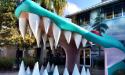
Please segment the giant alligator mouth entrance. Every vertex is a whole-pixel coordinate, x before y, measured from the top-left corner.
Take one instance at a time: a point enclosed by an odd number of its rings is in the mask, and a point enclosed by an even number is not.
[[[102,37],[92,33],[88,31],[81,27],[77,26],[77,25],[72,23],[65,19],[59,16],[58,15],[51,12],[41,7],[36,3],[30,0],[25,0],[25,1],[21,3],[22,4],[18,6],[15,12],[15,14],[17,17],[21,17],[20,13],[21,14],[23,12],[31,13],[35,14],[38,18],[37,20],[36,18],[36,20],[34,18],[34,22],[37,21],[38,21],[38,22],[39,25],[39,23],[38,19],[40,18],[39,17],[39,16],[43,16],[48,18],[54,22],[53,26],[54,24],[55,26],[55,30],[56,30],[60,31],[56,34],[58,34],[58,39],[61,31],[62,30],[64,30],[73,32],[78,33],[78,34],[83,36],[85,38],[90,41],[98,44],[102,46],[107,48],[111,47],[115,47],[120,49],[124,51],[125,49],[123,45],[118,41],[117,40],[106,35],[105,35]],[[58,40],[57,38],[55,41]],[[29,22],[31,21],[30,19]],[[37,28],[38,30],[38,27]]]
[[[107,35],[100,36],[93,33],[73,23],[68,19],[63,18],[54,13],[51,12],[38,5],[38,4],[30,0],[24,0],[17,8],[15,12],[15,14],[19,19],[19,28],[24,39],[25,36],[26,24],[29,23],[31,29],[37,42],[37,45],[40,46],[40,41],[42,36],[44,46],[46,46],[46,41],[49,40],[51,49],[54,49],[54,47],[56,48],[59,43],[64,49],[66,54],[66,64],[70,69],[71,67],[70,71],[72,71],[75,63],[79,63],[75,61],[80,61],[78,60],[77,59],[79,54],[79,50],[78,50],[82,42],[82,46],[84,47],[87,41],[87,40],[99,45],[100,45],[106,48],[110,48],[114,47],[119,49],[124,52],[125,52],[125,47],[117,40]],[[75,43],[71,43],[71,39],[73,39]]]

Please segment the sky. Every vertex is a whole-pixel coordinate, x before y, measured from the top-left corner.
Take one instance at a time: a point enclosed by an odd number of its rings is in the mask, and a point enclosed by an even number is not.
[[[65,9],[64,14],[65,15],[72,14],[76,12],[80,11],[86,8],[99,3],[102,1],[100,0],[67,0],[68,2],[68,3]]]

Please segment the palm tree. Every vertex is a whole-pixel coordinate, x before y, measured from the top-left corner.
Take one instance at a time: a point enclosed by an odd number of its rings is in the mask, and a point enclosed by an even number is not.
[[[101,15],[101,13],[99,11],[96,18],[95,19],[95,23],[91,26],[93,27],[93,31],[95,31],[99,33],[97,35],[103,36],[103,35],[109,27],[108,26],[107,24],[103,23],[104,19]],[[100,52],[101,46],[99,46],[99,55],[100,57]]]
[[[97,17],[95,18],[95,22],[92,26],[94,31],[95,29],[97,31],[101,34],[106,33],[104,32],[108,29],[108,25],[104,23],[103,24],[104,19],[101,15],[100,11],[99,13],[98,11]]]
[[[54,11],[55,9],[55,12],[59,15],[63,15],[63,12],[65,7],[67,3],[67,1],[65,0],[35,0],[35,1],[40,3],[42,7],[43,7],[49,10]]]

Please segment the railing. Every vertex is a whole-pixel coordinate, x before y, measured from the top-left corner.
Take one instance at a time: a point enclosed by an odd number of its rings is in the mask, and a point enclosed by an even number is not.
[[[22,63],[21,63],[18,75],[61,75],[59,73],[58,66],[53,67],[55,66],[53,65],[50,66],[49,62],[46,67],[45,69],[42,65],[41,69],[39,69],[39,65],[38,62],[35,63],[34,68],[32,72],[31,71],[29,67],[28,66],[26,70],[25,71],[25,66],[23,60]],[[80,73],[76,64],[75,64],[72,75],[91,75],[89,69],[86,70],[84,66],[83,65],[82,69],[81,73]],[[69,75],[68,69],[65,67],[63,74],[64,75]],[[49,74],[50,73],[52,74]]]

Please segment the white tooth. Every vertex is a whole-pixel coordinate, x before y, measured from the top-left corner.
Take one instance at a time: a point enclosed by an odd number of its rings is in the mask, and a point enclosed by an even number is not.
[[[70,43],[72,33],[69,31],[64,31],[64,35],[66,39],[68,44]],[[71,19],[67,18],[66,19],[71,22]]]
[[[87,71],[86,75],[91,75],[89,69],[87,69]]]
[[[26,71],[26,75],[31,75],[31,71],[29,67],[27,67]]]
[[[51,20],[48,18],[44,17],[43,19],[44,27],[46,34],[47,34],[50,26]]]
[[[84,65],[82,68],[81,75],[86,75],[86,71]]]
[[[56,49],[60,38],[61,33],[61,29],[54,24],[53,25],[53,32],[55,43],[55,47]]]
[[[74,34],[74,38],[77,49],[79,48],[81,42],[82,36],[82,35],[75,33]]]
[[[69,73],[67,67],[65,67],[63,74],[64,75],[69,75]]]
[[[77,65],[75,64],[72,75],[80,75]]]
[[[43,75],[48,75],[48,73],[46,69],[45,69],[43,73]]]
[[[49,41],[51,50],[54,50],[53,45],[54,47],[53,43],[54,45],[54,40],[51,36],[49,39]]]
[[[39,28],[40,18],[38,15],[31,13],[29,13],[29,23],[32,31],[34,35],[35,37],[37,33]]]
[[[19,18],[19,29],[23,38],[24,39],[26,31],[26,19],[24,18]]]
[[[72,33],[69,31],[64,31],[64,35],[66,39],[68,44],[70,43]]]
[[[40,75],[43,75],[44,69],[44,67],[43,64],[40,70]]]
[[[54,70],[54,64],[52,64],[51,68],[51,72],[55,71]]]
[[[82,40],[82,44],[84,48],[85,47],[87,43],[87,40],[83,38]]]
[[[32,75],[40,75],[39,66],[38,62],[36,62],[34,66],[33,72]]]
[[[58,67],[56,65],[54,69],[53,75],[59,75]]]
[[[25,66],[24,67],[24,62],[22,60],[20,67],[18,75],[26,75]]]
[[[41,29],[39,28],[40,18],[38,15],[31,13],[29,13],[29,23],[32,31],[35,37],[37,42],[37,46],[40,47],[41,35]]]
[[[44,34],[42,36],[44,47],[45,50],[46,48],[46,46],[47,36],[48,35]]]
[[[37,42],[37,46],[40,47],[41,35],[41,30],[40,27],[35,35],[35,37]]]
[[[50,63],[48,61],[46,69],[48,73],[49,71],[50,73]]]

